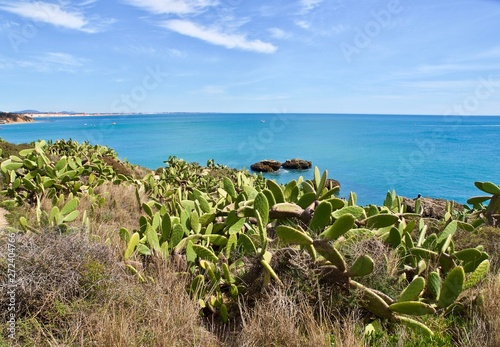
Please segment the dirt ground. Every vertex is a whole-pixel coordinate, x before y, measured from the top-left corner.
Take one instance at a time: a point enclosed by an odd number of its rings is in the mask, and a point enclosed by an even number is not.
[[[6,213],[7,215],[8,213],[9,212],[2,208],[0,208],[0,230],[9,226],[9,225],[5,217]]]

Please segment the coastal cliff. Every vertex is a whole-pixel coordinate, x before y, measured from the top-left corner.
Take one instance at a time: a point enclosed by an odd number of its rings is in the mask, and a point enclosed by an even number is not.
[[[20,114],[10,113],[4,112],[0,112],[0,124],[15,123],[33,122],[33,118],[29,116]]]

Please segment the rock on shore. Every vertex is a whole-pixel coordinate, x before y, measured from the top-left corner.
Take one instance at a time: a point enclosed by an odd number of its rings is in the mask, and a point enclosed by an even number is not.
[[[33,118],[30,117],[25,115],[11,113],[1,112],[0,115],[0,124],[12,123],[16,123],[33,122]]]
[[[447,200],[441,199],[429,198],[421,197],[422,216],[426,218],[443,219],[446,213],[446,208]],[[415,199],[411,199],[403,196],[403,203],[406,207],[406,211],[410,213],[415,212]],[[463,206],[457,203],[453,202],[453,206],[452,208],[459,211],[463,210]]]

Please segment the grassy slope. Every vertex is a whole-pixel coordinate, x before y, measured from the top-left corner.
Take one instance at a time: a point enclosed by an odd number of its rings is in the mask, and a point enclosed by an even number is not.
[[[80,212],[89,211],[91,230],[83,230],[77,222],[72,225],[72,232],[64,234],[48,229],[43,235],[21,234],[17,237],[18,249],[16,259],[17,275],[31,284],[18,292],[17,345],[32,346],[317,346],[430,346],[458,345],[487,347],[500,345],[500,303],[488,299],[500,297],[500,285],[498,263],[498,245],[500,229],[484,228],[471,239],[468,235],[457,238],[456,247],[484,244],[490,253],[494,271],[472,295],[474,299],[473,304],[459,313],[428,322],[438,333],[434,341],[425,341],[418,335],[399,327],[377,335],[369,342],[363,340],[362,333],[368,314],[352,304],[353,297],[338,297],[338,293],[325,291],[308,271],[306,261],[294,254],[285,260],[304,266],[304,272],[288,274],[291,281],[287,281],[286,265],[283,271],[284,287],[269,287],[254,304],[242,302],[235,319],[225,326],[215,320],[201,320],[198,303],[191,300],[185,290],[189,278],[183,275],[176,260],[167,263],[153,259],[146,264],[140,256],[132,259],[145,278],[152,278],[143,284],[126,269],[121,259],[125,246],[118,236],[119,228],[137,229],[141,213],[133,187],[103,184],[97,193],[105,199],[97,208],[91,198],[81,197],[79,207]],[[30,220],[35,220],[35,208],[11,208],[11,225],[17,227],[18,216],[24,215]],[[370,252],[374,256],[384,250],[379,244],[368,243],[350,250],[353,254]],[[395,270],[388,266],[370,280],[383,287],[384,275]],[[120,162],[110,164],[140,175],[146,172]],[[5,252],[0,252],[0,279],[5,280],[6,266]],[[0,346],[9,345],[3,317],[0,321],[4,335],[0,340]],[[6,249],[7,233],[0,233],[0,249]],[[12,154],[23,147],[14,147],[4,143],[2,148]],[[41,202],[44,210],[50,210],[52,202],[48,199]]]

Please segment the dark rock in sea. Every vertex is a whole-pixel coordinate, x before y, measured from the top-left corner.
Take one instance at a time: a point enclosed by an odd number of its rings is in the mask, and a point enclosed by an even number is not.
[[[446,213],[446,206],[447,200],[441,199],[430,198],[420,197],[422,209],[422,216],[425,218],[443,219]],[[415,203],[416,199],[411,199],[403,196],[403,203],[406,207],[406,211],[410,213],[415,213]],[[463,205],[453,202],[453,206],[452,208],[459,211],[463,210]]]
[[[309,169],[312,167],[312,163],[313,162],[295,158],[294,159],[286,160],[282,165],[282,167],[286,169],[299,170]]]
[[[250,166],[251,170],[258,172],[274,172],[279,170],[281,166],[281,162],[274,160],[265,160],[255,163]]]

